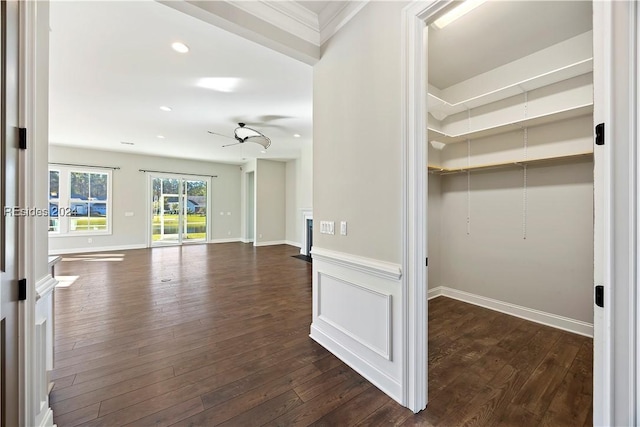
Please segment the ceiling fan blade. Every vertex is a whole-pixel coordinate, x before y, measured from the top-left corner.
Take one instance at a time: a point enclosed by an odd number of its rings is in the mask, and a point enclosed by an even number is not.
[[[268,122],[276,120],[280,120],[292,118],[291,116],[279,115],[263,115],[257,117],[258,121],[264,123],[264,122]]]
[[[238,142],[233,144],[227,144],[222,146],[224,149],[224,147],[228,147],[241,144],[245,141],[242,142]]]
[[[234,139],[236,138],[230,137],[232,136],[224,135],[216,132],[210,131],[206,131],[209,133],[214,135],[221,136],[227,138]]]

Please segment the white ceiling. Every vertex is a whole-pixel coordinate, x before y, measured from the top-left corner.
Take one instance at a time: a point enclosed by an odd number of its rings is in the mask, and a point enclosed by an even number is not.
[[[284,159],[299,157],[300,145],[312,143],[312,67],[153,1],[125,2],[51,2],[50,74],[50,142],[54,144],[238,163],[253,157]],[[272,138],[272,146],[262,155],[260,145],[251,143],[221,148],[232,140],[208,134],[208,130],[231,135],[239,120],[253,126]],[[227,93],[199,87],[198,80],[211,77],[239,79],[236,90]],[[182,41],[190,47],[190,53],[180,54],[170,48],[173,41]],[[326,2],[303,2],[310,10],[321,9]],[[159,106],[170,106],[174,111],[162,112]],[[136,145],[122,145],[123,140]]]
[[[592,26],[592,10],[590,1],[489,1],[442,29],[429,27],[429,82],[440,90],[533,53],[590,30]]]

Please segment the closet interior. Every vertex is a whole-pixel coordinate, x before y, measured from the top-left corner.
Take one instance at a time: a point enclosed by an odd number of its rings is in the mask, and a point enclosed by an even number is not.
[[[520,2],[487,2],[442,29],[432,24],[428,27],[428,217],[429,297],[445,295],[531,319],[585,335],[592,335],[593,311],[593,43],[591,2],[550,2],[524,1]]]

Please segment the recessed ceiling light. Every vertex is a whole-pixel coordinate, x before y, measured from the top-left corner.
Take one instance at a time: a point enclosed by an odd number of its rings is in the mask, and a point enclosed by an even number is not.
[[[436,20],[433,24],[436,28],[441,29],[483,4],[487,0],[466,0],[458,6]]]
[[[162,135],[157,135],[157,138],[161,139],[165,139],[166,138]]]
[[[185,53],[189,52],[189,47],[183,43],[179,42],[173,42],[171,46],[175,51],[181,53]]]
[[[135,145],[135,144],[131,142],[121,141],[121,144],[126,145]]]
[[[301,136],[301,135],[296,133],[296,134],[293,135],[293,137],[298,138],[302,137]]]
[[[241,80],[240,78],[230,77],[208,77],[198,79],[197,86],[221,92],[233,92],[238,86]]]
[[[265,150],[261,150],[261,153],[265,154],[267,151]]]
[[[167,106],[162,106],[159,108],[163,111],[168,112],[172,111],[172,108],[171,108]]]

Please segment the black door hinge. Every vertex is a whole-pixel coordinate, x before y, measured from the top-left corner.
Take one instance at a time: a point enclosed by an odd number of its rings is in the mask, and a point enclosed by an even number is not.
[[[599,306],[600,307],[604,307],[604,287],[600,285],[599,286],[595,286],[595,304]]]
[[[601,123],[595,126],[595,144],[598,145],[604,145],[605,143],[605,123]]]
[[[23,279],[18,280],[18,299],[19,301],[23,301],[27,299],[27,279],[25,278]]]
[[[425,261],[425,266],[429,267],[428,266],[428,256]]]
[[[27,129],[25,128],[19,128],[19,148],[23,150],[27,150]]]

